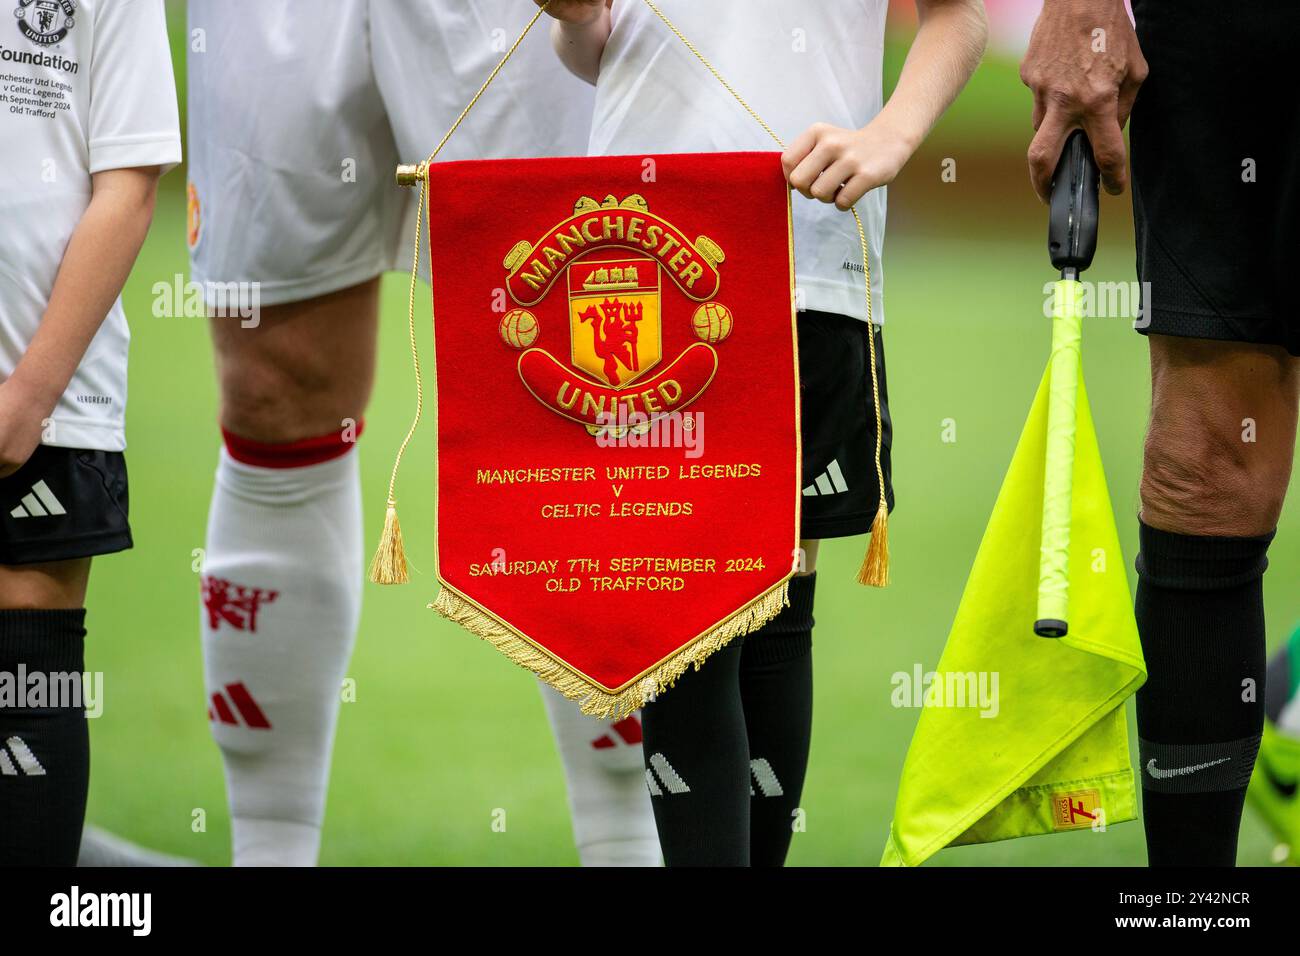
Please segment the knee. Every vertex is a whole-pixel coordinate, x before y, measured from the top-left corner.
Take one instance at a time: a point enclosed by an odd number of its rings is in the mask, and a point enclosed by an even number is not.
[[[1146,440],[1141,488],[1142,518],[1150,526],[1183,534],[1236,537],[1267,534],[1277,526],[1289,476],[1269,464],[1263,455],[1252,454],[1253,446],[1235,432],[1226,433],[1206,426],[1194,433],[1169,434],[1153,429]]]
[[[240,437],[268,443],[291,442],[343,428],[348,412],[344,408],[328,363],[319,360],[304,349],[300,355],[291,358],[272,352],[261,354],[246,352],[225,356],[220,360],[221,425]]]
[[[237,360],[223,362],[219,380],[221,396],[221,419],[223,427],[243,437],[261,441],[273,441],[281,437],[277,424],[293,416],[294,410],[286,389],[278,386],[279,374],[272,368]]]

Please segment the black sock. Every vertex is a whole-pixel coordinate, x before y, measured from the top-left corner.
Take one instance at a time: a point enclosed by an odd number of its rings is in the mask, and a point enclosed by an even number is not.
[[[740,662],[740,685],[749,744],[752,794],[750,808],[751,866],[783,866],[788,852],[808,762],[812,722],[813,683],[812,660],[812,637],[815,578],[814,574],[791,579],[789,586],[790,605],[758,631],[746,637]]]
[[[1136,696],[1145,825],[1149,865],[1234,866],[1243,801],[1260,740],[1264,720],[1265,640],[1262,581],[1270,537],[1240,538],[1190,536],[1162,531],[1141,524],[1136,615],[1149,677]]]
[[[739,638],[707,659],[698,671],[689,670],[642,711],[643,747],[656,824],[667,866],[749,866],[750,813],[748,744],[739,686],[739,670],[743,640]]]
[[[89,737],[83,708],[63,699],[18,700],[16,696],[21,664],[25,675],[82,675],[84,668],[84,609],[68,610],[0,610],[0,856],[0,865],[41,865],[72,866],[76,865],[84,819],[89,773]],[[58,704],[62,706],[15,706],[19,703]],[[34,686],[26,681],[28,695]],[[75,683],[80,696],[80,676]],[[72,689],[65,680],[63,689]]]

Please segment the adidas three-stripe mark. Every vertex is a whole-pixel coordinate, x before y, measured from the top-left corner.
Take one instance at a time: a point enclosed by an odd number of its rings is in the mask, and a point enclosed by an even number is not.
[[[662,753],[655,753],[649,758],[650,767],[645,770],[647,785],[652,796],[663,796],[665,788],[669,793],[677,794],[690,792],[690,788]],[[663,788],[658,785],[662,782]]]
[[[23,497],[20,504],[11,510],[10,515],[16,519],[66,514],[66,510],[43,479],[33,484],[31,492]]]
[[[682,777],[671,765],[662,753],[655,753],[650,758],[650,767],[645,771],[648,788],[652,796],[663,796],[666,791],[671,794],[690,793],[690,788]],[[775,797],[784,795],[784,791],[776,774],[766,758],[753,758],[751,762],[751,796],[755,795],[754,784],[758,785],[758,790],[765,797]]]
[[[17,736],[11,736],[5,742],[8,749],[0,745],[0,775],[7,776],[41,776],[47,773],[25,742]],[[16,767],[14,761],[18,762]]]
[[[802,489],[802,496],[828,496],[847,492],[849,489],[837,459],[832,461],[825,471],[815,478],[814,483]]]

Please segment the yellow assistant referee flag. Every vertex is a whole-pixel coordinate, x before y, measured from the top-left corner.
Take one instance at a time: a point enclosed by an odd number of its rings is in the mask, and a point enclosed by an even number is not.
[[[937,693],[946,674],[998,673],[997,708],[924,706],[906,759],[882,865],[917,866],[944,847],[1109,825],[1136,817],[1136,796],[1123,703],[1146,678],[1125,570],[1076,348],[1069,373],[1076,411],[1069,530],[1069,625],[1067,634],[1055,640],[1035,635],[1042,567],[1040,532],[1048,454],[1049,406],[1055,360],[1044,375],[974,563],[931,688]],[[1065,308],[1076,302],[1077,282],[1061,281],[1056,300]]]

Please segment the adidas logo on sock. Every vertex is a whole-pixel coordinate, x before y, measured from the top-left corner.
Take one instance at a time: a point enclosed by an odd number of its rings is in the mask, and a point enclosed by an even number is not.
[[[33,485],[31,491],[21,499],[21,503],[10,511],[10,516],[16,519],[63,515],[67,513],[64,507],[48,486],[42,479]]]
[[[759,792],[765,797],[775,797],[784,795],[783,789],[773,769],[766,758],[756,758],[751,761],[751,773],[752,781],[750,790],[751,796],[755,795],[754,784],[757,784]]]
[[[672,794],[689,793],[690,789],[684,780],[671,765],[662,753],[656,753],[650,757],[650,767],[645,770],[648,788],[652,796],[663,796],[665,791]]]
[[[832,461],[825,471],[815,479],[813,483],[802,489],[802,496],[828,496],[847,492],[849,489],[837,459]]]
[[[241,719],[244,726],[253,729],[271,730],[271,724],[243,683],[235,682],[225,686],[224,690],[218,690],[211,695],[211,705],[208,710],[209,720],[232,726],[241,726]]]
[[[642,726],[636,715],[632,715],[610,725],[610,729],[625,745],[634,746],[642,743]],[[605,734],[592,741],[592,748],[599,750],[614,748],[618,746],[618,741],[610,734]]]
[[[0,776],[46,776],[46,771],[24,741],[16,736],[10,736],[0,748]]]
[[[666,791],[673,794],[690,792],[690,788],[661,752],[650,757],[650,767],[645,770],[648,789],[652,796],[663,796]],[[757,784],[758,792],[765,797],[776,797],[784,795],[783,787],[768,760],[764,758],[751,759],[751,796],[756,794],[754,787]]]

